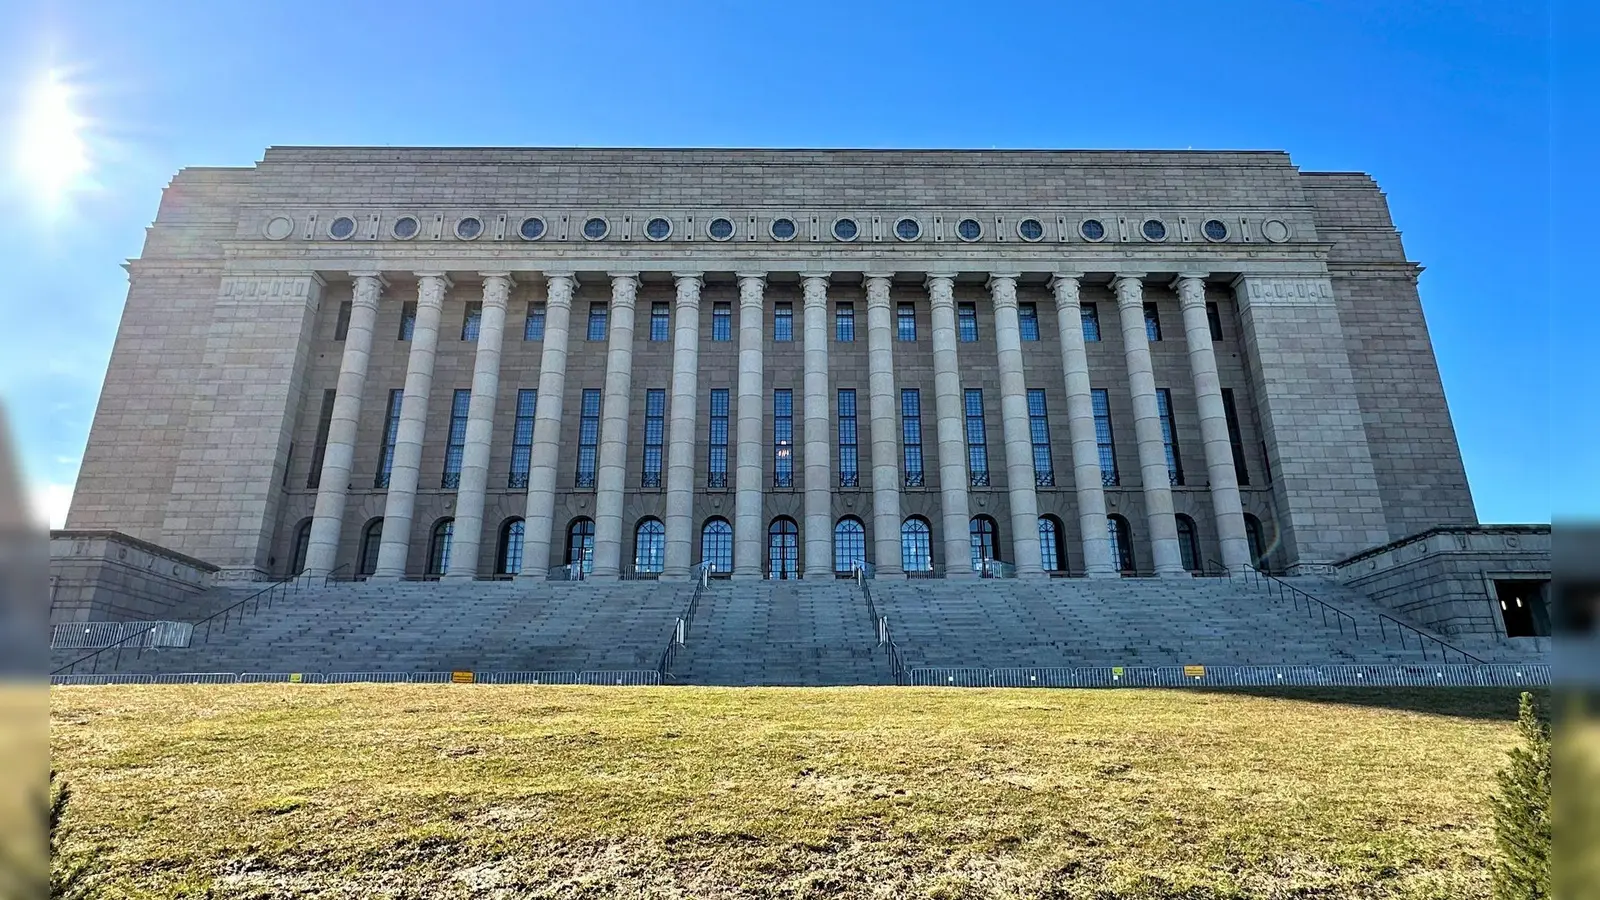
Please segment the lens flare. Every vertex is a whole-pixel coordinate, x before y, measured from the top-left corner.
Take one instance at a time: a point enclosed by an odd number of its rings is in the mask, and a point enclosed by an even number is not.
[[[51,70],[31,86],[24,100],[21,119],[15,132],[14,161],[15,175],[28,191],[49,208],[59,208],[72,191],[82,186],[90,168],[89,152],[85,136],[87,121],[76,109],[77,94],[58,71]]]

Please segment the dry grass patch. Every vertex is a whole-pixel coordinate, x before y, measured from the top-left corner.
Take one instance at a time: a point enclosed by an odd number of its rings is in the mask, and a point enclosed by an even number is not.
[[[1487,897],[1492,836],[1486,794],[1512,740],[1517,696],[1509,691],[1294,692],[1271,696],[1190,691],[616,688],[261,685],[57,688],[50,694],[54,764],[73,782],[78,840],[98,847],[108,881],[131,897],[869,897],[1002,898]]]

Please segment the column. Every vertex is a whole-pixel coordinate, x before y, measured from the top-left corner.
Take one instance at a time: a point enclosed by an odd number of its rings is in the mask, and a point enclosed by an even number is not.
[[[1119,308],[1126,363],[1135,416],[1135,427],[1147,523],[1157,575],[1164,577],[1184,577],[1188,575],[1182,564],[1170,487],[1170,480],[1161,428],[1152,364],[1143,310],[1142,275],[1118,275],[1113,282]]]
[[[476,575],[483,529],[483,515],[489,475],[489,460],[494,428],[494,415],[499,389],[499,370],[508,296],[512,286],[510,273],[483,273],[482,308],[455,514],[451,554],[446,577],[452,579],[471,579]]]
[[[1055,296],[1060,344],[1063,357],[1070,441],[1085,572],[1088,577],[1117,577],[1120,570],[1113,560],[1108,536],[1107,515],[1094,419],[1091,389],[1081,318],[1079,273],[1056,275],[1051,284]]]
[[[975,577],[970,560],[970,513],[968,491],[969,480],[964,435],[964,420],[957,347],[958,343],[952,275],[929,275],[925,282],[930,297],[934,374],[936,429],[942,507],[944,572],[947,578]]]
[[[330,421],[304,570],[307,575],[327,575],[334,571],[340,540],[362,400],[373,336],[379,296],[385,283],[380,273],[355,273],[351,316],[348,324],[332,415]]]
[[[532,580],[546,580],[550,565],[557,466],[559,455],[571,307],[577,281],[571,273],[547,273],[546,318],[528,482],[523,568],[520,577]]]
[[[903,575],[900,538],[901,516],[896,408],[897,402],[893,365],[894,315],[890,300],[891,274],[868,274],[864,276],[867,299],[868,327],[869,397],[871,415],[874,559],[879,575]],[[966,559],[969,552],[963,547],[961,558]]]
[[[613,581],[620,575],[623,543],[623,512],[631,387],[631,370],[635,325],[635,302],[639,281],[636,273],[610,273],[612,280],[608,350],[596,484],[594,578]]]
[[[1036,480],[1033,463],[1030,421],[1028,413],[1026,381],[1022,358],[1016,295],[1016,275],[993,274],[988,281],[994,306],[998,370],[1001,390],[1002,432],[1004,437],[1014,564],[1019,577],[1039,577],[1043,575],[1040,552]]]
[[[764,305],[764,275],[740,274],[738,280],[740,298],[739,321],[739,358],[737,406],[734,548],[734,580],[762,578],[762,547],[766,529],[763,519],[763,448],[762,437],[764,390],[763,343]]]
[[[803,575],[808,581],[833,577],[832,505],[832,482],[828,353],[829,340],[827,298],[829,275],[823,273],[802,275],[804,342],[804,511],[803,536],[804,546]]]
[[[419,283],[417,313],[413,329],[407,371],[387,493],[379,554],[373,579],[400,579],[405,575],[426,422],[427,408],[432,382],[443,297],[450,283],[443,273],[418,273]]]
[[[1252,561],[1244,524],[1242,506],[1211,335],[1206,306],[1203,274],[1183,274],[1173,282],[1180,299],[1190,364],[1200,419],[1200,427],[1223,565],[1231,572],[1250,569]]]
[[[668,438],[666,512],[664,523],[666,536],[662,581],[687,580],[691,570],[695,534],[694,511],[698,349],[700,330],[699,303],[703,280],[699,273],[673,273],[676,280],[676,298],[674,312],[674,350]]]

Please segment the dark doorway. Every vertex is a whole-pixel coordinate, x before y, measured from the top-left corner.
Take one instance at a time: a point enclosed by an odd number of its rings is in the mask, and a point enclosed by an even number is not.
[[[1508,637],[1542,637],[1551,635],[1551,621],[1547,599],[1549,582],[1545,580],[1495,580],[1495,586],[1498,603]]]

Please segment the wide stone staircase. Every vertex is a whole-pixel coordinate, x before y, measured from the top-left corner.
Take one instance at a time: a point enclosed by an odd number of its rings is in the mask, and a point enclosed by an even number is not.
[[[281,592],[270,606],[233,614],[224,629],[219,621],[196,629],[189,647],[101,654],[92,668],[97,670],[159,674],[205,672],[335,673],[655,669],[694,585],[647,582],[589,582],[532,584],[509,582],[466,582],[334,583]],[[86,656],[83,650],[53,650],[52,669]]]
[[[887,653],[877,648],[876,630],[859,589],[852,581],[806,582],[740,582],[712,581],[702,594],[696,613],[686,628],[685,641],[668,673],[667,683],[691,684],[819,686],[892,683]]]
[[[1343,664],[1377,665],[1472,661],[1440,644],[1451,639],[1382,619],[1386,611],[1355,591],[1330,591],[1331,581],[1290,578],[1280,590],[1268,582],[1224,578],[1162,579],[1124,579],[978,580],[881,580],[871,582],[879,614],[885,616],[907,667],[1030,667]],[[1517,661],[1507,649],[1476,645],[1467,651],[1485,661]],[[1316,598],[1297,596],[1289,585]]]

